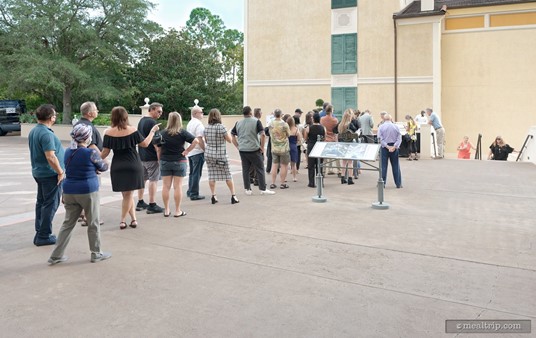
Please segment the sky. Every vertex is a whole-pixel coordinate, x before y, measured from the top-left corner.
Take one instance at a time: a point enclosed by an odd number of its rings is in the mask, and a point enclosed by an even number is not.
[[[207,8],[214,15],[219,15],[228,29],[236,29],[243,32],[244,10],[244,0],[151,0],[156,5],[155,9],[149,14],[149,19],[159,23],[164,29],[175,28],[179,29],[184,26],[189,17],[190,13],[193,9],[198,7]]]

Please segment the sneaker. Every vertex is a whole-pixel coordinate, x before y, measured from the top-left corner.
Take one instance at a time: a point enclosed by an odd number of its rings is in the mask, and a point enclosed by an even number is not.
[[[146,212],[147,214],[162,213],[164,210],[165,209],[155,204],[151,205],[150,205],[146,208]]]
[[[68,260],[68,258],[67,256],[64,256],[60,257],[50,257],[48,260],[49,265],[54,265],[58,263],[64,262]]]
[[[147,209],[149,206],[150,205],[146,203],[142,200],[139,200],[136,206],[136,211],[141,211]]]
[[[112,257],[112,253],[102,252],[100,253],[92,253],[91,256],[91,263],[93,263],[108,259]]]
[[[260,193],[262,195],[274,195],[275,193],[276,192],[271,190],[265,189],[267,190],[261,190]]]
[[[249,196],[252,195],[252,190],[245,190],[245,194]]]

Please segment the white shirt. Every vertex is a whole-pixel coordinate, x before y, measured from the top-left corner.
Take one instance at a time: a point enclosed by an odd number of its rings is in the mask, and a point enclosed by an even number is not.
[[[421,116],[421,114],[418,114],[414,119],[417,125],[426,124],[428,123],[428,119],[426,115],[425,116]]]
[[[187,126],[187,131],[193,135],[197,138],[199,137],[203,137],[205,128],[201,121],[202,120],[200,120],[196,118],[192,118],[189,122]],[[188,157],[195,155],[200,154],[204,152],[201,148],[199,144],[197,144],[189,153],[187,156]]]

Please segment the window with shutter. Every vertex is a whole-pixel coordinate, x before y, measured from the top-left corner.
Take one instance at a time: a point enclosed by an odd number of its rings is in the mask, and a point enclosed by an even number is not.
[[[343,34],[341,35],[332,35],[332,48],[331,52],[332,74],[357,74],[357,34]]]
[[[351,7],[356,7],[357,5],[357,0],[332,0],[332,9],[342,8]]]
[[[332,88],[332,93],[331,98],[334,109],[334,115],[340,120],[344,111],[349,108],[356,109],[357,107],[357,87],[340,87],[336,88]]]

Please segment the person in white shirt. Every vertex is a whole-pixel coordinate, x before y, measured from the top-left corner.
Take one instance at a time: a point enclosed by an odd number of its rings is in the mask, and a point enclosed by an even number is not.
[[[204,158],[204,150],[205,146],[203,138],[205,128],[202,122],[203,116],[202,108],[196,105],[191,110],[191,119],[187,126],[187,131],[196,137],[199,142],[192,151],[190,151],[188,155],[189,169],[189,181],[187,195],[192,201],[205,199],[205,196],[199,194],[199,183],[201,178],[203,166],[205,161]]]
[[[420,130],[420,125],[427,124],[428,124],[428,116],[427,118],[426,113],[423,109],[423,111],[421,111],[420,115],[416,115],[415,119],[413,120],[416,122],[417,126],[417,130]]]

